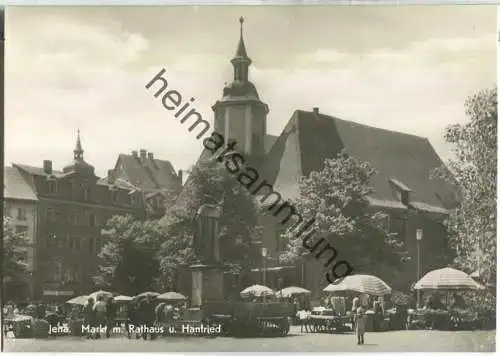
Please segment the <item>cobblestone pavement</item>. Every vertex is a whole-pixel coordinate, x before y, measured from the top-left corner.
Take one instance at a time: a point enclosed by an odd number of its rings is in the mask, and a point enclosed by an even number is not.
[[[224,337],[167,337],[149,341],[131,339],[121,336],[115,336],[109,339],[91,340],[67,336],[42,340],[8,338],[4,340],[4,351],[19,352],[88,352],[92,351],[99,352],[222,352],[226,351],[287,352],[347,352],[351,351],[360,352],[454,352],[474,351],[479,352],[490,352],[495,351],[495,331],[455,332],[427,331],[396,331],[376,333],[367,333],[365,337],[365,345],[357,346],[354,334],[301,334],[299,329],[293,328],[291,332],[287,337],[268,338],[253,338],[239,339]]]

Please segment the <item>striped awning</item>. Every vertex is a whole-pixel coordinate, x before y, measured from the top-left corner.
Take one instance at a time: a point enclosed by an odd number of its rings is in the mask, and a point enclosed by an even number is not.
[[[453,268],[448,267],[441,269],[435,270],[428,273],[414,285],[414,289],[417,290],[480,290],[485,288],[466,273]]]

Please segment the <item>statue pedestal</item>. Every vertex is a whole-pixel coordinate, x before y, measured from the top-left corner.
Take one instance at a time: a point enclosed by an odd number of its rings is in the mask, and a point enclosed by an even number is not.
[[[192,283],[191,307],[200,307],[206,301],[221,301],[224,297],[224,271],[220,266],[212,265],[191,265]]]

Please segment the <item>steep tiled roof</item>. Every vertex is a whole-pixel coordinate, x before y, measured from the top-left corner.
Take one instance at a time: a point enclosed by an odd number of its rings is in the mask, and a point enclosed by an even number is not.
[[[46,176],[48,175],[44,170],[42,167],[37,167],[28,165],[20,164],[13,164],[13,166],[18,168],[22,170],[31,175]],[[62,171],[52,170],[52,175],[56,177],[65,175]]]
[[[400,203],[394,182],[410,191],[410,200],[427,208],[434,207],[441,211],[452,208],[457,202],[456,190],[449,184],[442,180],[430,179],[430,174],[433,169],[440,167],[443,163],[427,139],[413,135],[381,129],[343,120],[322,114],[297,110],[267,156],[261,168],[261,177],[274,185],[275,191],[280,192],[284,198],[295,198],[298,194],[297,181],[299,177],[321,169],[325,158],[334,158],[344,147],[348,154],[358,159],[369,162],[378,172],[372,182],[376,191],[372,197],[376,201]]]
[[[125,154],[120,154],[115,167],[115,170],[120,177],[127,180],[136,186],[146,190],[167,189],[179,189],[181,185],[180,179],[177,175],[172,165],[169,161],[146,158],[143,163],[138,157]]]
[[[4,199],[13,199],[34,201],[38,200],[35,192],[27,181],[23,177],[17,167],[4,167]]]

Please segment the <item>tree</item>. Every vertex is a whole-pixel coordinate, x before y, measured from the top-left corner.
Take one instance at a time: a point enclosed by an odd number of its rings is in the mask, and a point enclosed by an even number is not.
[[[408,256],[402,242],[383,228],[382,222],[383,214],[372,209],[367,198],[374,193],[374,188],[369,182],[376,173],[368,163],[359,161],[343,152],[333,159],[326,159],[322,170],[318,172],[313,172],[307,177],[302,177],[299,182],[299,197],[293,202],[295,207],[302,215],[304,221],[315,219],[310,231],[314,231],[314,236],[308,245],[312,245],[322,238],[337,250],[340,258],[349,262],[356,272],[365,271],[383,278],[389,273],[395,271]],[[294,230],[288,229],[283,236],[287,242],[286,253],[280,257],[285,262],[293,262],[302,256],[310,253],[303,245],[303,237],[296,235]]]
[[[164,273],[171,269],[179,260],[185,261],[193,261],[194,256],[192,251],[186,246],[191,246],[197,228],[196,219],[196,214],[200,206],[204,204],[211,204],[220,205],[222,209],[222,216],[219,222],[219,243],[222,262],[233,272],[248,271],[252,262],[253,254],[252,240],[255,236],[258,210],[253,198],[243,186],[230,174],[225,166],[215,160],[200,161],[193,169],[190,175],[188,183],[185,187],[180,199],[163,220],[166,227],[168,237],[162,249],[163,253],[162,266]]]
[[[156,221],[142,221],[136,220],[131,216],[122,216],[118,215],[111,218],[102,233],[110,240],[103,247],[99,256],[102,262],[99,267],[99,274],[95,279],[97,283],[122,294],[133,295],[153,289],[159,273],[159,263],[157,252],[163,238],[162,230]]]
[[[447,222],[451,245],[456,250],[456,257],[455,262],[457,267],[470,273],[478,271],[482,281],[488,284],[496,285],[496,240],[497,142],[497,89],[480,91],[466,100],[466,112],[470,120],[464,124],[455,124],[447,128],[444,137],[447,142],[453,145],[454,151],[453,158],[447,162],[447,167],[443,167],[434,173],[439,177],[459,185],[462,200],[459,205],[450,216]]]
[[[29,246],[29,241],[25,235],[17,233],[12,225],[12,219],[4,215],[3,224],[3,241],[2,260],[3,282],[6,299],[15,299],[24,297],[28,290],[28,267],[24,258],[26,250]]]

